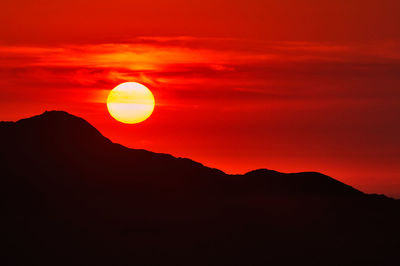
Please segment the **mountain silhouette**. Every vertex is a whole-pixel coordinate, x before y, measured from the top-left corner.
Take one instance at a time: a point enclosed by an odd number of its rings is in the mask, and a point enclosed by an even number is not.
[[[85,120],[62,111],[51,111],[16,122],[0,122],[1,216],[0,229],[3,246],[0,265],[219,265],[396,265],[400,258],[400,205],[398,201],[381,195],[369,195],[325,175],[315,172],[285,173],[264,169],[255,170],[243,175],[230,175],[185,158],[124,147],[109,140]]]

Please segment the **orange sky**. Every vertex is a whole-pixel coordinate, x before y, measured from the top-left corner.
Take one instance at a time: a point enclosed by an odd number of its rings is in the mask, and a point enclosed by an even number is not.
[[[0,2],[0,120],[14,120],[54,109],[65,110],[86,119],[112,140],[127,146],[188,157],[230,173],[243,173],[252,169],[263,167],[283,171],[320,171],[365,191],[400,196],[400,88],[400,38],[399,1],[259,1],[28,1],[15,0]],[[108,115],[105,103],[108,91],[125,80],[142,82],[153,91],[157,104],[153,115],[143,123],[135,125],[124,125],[114,120]]]

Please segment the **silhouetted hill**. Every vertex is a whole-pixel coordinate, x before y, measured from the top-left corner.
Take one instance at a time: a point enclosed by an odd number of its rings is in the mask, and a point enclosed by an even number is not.
[[[400,217],[398,201],[383,196],[365,194],[349,186],[322,174],[313,172],[287,174],[261,168],[242,175],[229,175],[191,160],[142,150],[130,149],[111,142],[83,119],[60,111],[53,111],[16,122],[0,122],[0,153],[2,215],[0,223],[3,247],[0,265],[244,265],[397,265],[400,231],[399,227]]]

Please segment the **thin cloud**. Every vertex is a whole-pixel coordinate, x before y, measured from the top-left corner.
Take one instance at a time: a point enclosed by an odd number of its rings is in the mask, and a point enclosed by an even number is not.
[[[227,38],[197,38],[186,36],[172,38],[168,37],[137,37],[130,43],[124,43],[53,47],[13,46],[0,46],[0,82],[4,93],[18,86],[26,89],[55,88],[75,88],[81,90],[105,90],[121,82],[134,80],[150,85],[163,97],[174,95],[177,101],[181,99],[192,105],[200,99],[217,99],[223,97],[229,100],[254,100],[287,101],[310,99],[332,99],[366,97],[374,97],[379,89],[380,97],[397,95],[393,87],[383,87],[370,82],[371,77],[382,82],[389,79],[392,84],[399,84],[400,56],[398,52],[399,42],[372,42],[365,44],[349,43],[287,42],[268,42]]]

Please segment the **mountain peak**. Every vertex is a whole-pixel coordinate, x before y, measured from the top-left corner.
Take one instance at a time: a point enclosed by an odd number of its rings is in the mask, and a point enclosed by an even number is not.
[[[24,121],[29,121],[48,120],[46,121],[55,120],[62,121],[64,122],[70,120],[68,121],[73,121],[78,122],[76,121],[84,122],[90,125],[87,121],[82,118],[73,115],[65,111],[55,110],[51,110],[49,111],[47,110],[41,114],[32,117],[19,120],[17,123],[26,122]]]
[[[52,111],[46,111],[42,114],[12,122],[0,122],[0,132],[4,139],[14,139],[22,143],[28,141],[33,141],[38,144],[55,145],[61,143],[66,146],[70,144],[74,144],[82,146],[89,146],[95,143],[110,143],[112,142],[105,137],[93,126],[88,122],[82,118],[75,116],[64,111]]]
[[[245,175],[248,176],[267,175],[274,175],[281,174],[281,173],[277,171],[264,168],[260,168],[262,169],[258,169],[247,172]]]
[[[46,111],[39,115],[37,116],[42,117],[50,117],[67,118],[80,118],[78,117],[73,115],[65,111],[61,110],[46,110]]]

